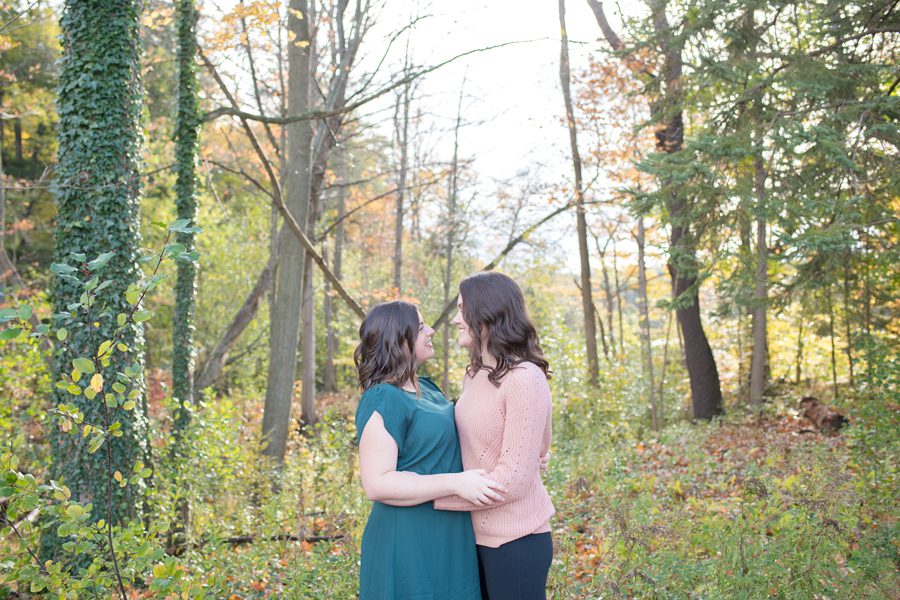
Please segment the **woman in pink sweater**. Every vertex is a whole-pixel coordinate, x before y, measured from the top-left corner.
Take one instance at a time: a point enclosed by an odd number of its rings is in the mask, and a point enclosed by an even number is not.
[[[541,349],[536,331],[528,316],[521,289],[510,277],[496,272],[481,272],[460,282],[459,311],[452,323],[459,329],[459,344],[469,350],[470,360],[463,383],[463,392],[456,406],[455,417],[465,469],[484,469],[488,477],[508,488],[502,499],[487,506],[471,503],[457,496],[435,499],[435,509],[471,511],[481,574],[482,597],[486,600],[543,600],[552,556],[552,544],[549,520],[555,511],[541,479],[541,460],[548,452],[551,436],[551,401],[548,383],[550,369]]]

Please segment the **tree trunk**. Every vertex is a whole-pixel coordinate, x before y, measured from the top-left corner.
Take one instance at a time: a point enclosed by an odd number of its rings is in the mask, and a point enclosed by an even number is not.
[[[864,248],[864,311],[864,324],[866,364],[866,379],[868,384],[871,385],[873,381],[873,359],[871,355],[871,308],[872,304],[871,299],[870,279],[871,275],[870,255],[870,240],[868,230],[868,225],[863,230]]]
[[[837,383],[836,360],[836,349],[834,316],[833,303],[831,297],[831,286],[829,285],[824,291],[827,304],[827,308],[829,320],[829,330],[831,357],[831,364],[833,391],[833,396],[835,400],[839,397]]]
[[[23,141],[22,130],[21,117],[13,119],[14,133],[14,152],[15,160],[20,164],[23,160]]]
[[[326,291],[324,301],[326,336],[326,361],[324,367],[324,386],[327,391],[334,393],[337,389],[337,381],[335,363],[335,356],[337,349],[337,343],[334,320],[336,309],[332,296],[330,283],[326,280],[325,285]],[[338,188],[337,197],[337,225],[335,233],[332,262],[333,271],[336,277],[341,278],[343,243],[344,236],[345,198],[346,183],[348,179],[346,171],[346,158],[342,152],[339,156],[336,168],[342,185]]]
[[[603,278],[603,285],[606,302],[607,324],[610,346],[615,353],[616,347],[616,341],[614,331],[614,298],[607,268],[606,266],[604,253],[600,254],[601,260],[601,266]]]
[[[61,22],[62,53],[57,97],[59,144],[56,178],[55,262],[74,263],[70,253],[84,253],[89,261],[107,250],[116,254],[99,275],[113,282],[102,294],[112,315],[132,309],[125,299],[126,288],[141,281],[140,193],[141,189],[141,134],[140,121],[143,93],[140,77],[140,29],[141,3],[130,0],[89,0],[67,3]],[[144,402],[139,397],[133,410],[119,411],[115,418],[121,425],[121,436],[110,438],[107,451],[89,452],[89,439],[60,432],[51,426],[51,479],[62,481],[71,489],[73,501],[94,503],[93,520],[102,517],[109,523],[120,524],[141,514],[144,485],[138,483],[120,487],[112,477],[113,472],[132,473],[135,463],[149,457],[148,422]],[[116,382],[116,374],[139,366],[131,382],[133,388],[143,393],[144,338],[142,324],[128,323],[119,338],[129,349],[112,355],[109,366],[101,370],[105,382]],[[96,351],[98,340],[112,340],[118,327],[115,319],[98,319],[98,327],[72,327],[59,315],[52,322],[54,328],[69,325],[68,347],[80,352]],[[54,388],[53,404],[73,404],[84,414],[84,423],[105,423],[106,405],[100,398],[93,401]],[[57,278],[52,288],[54,312],[61,313],[84,292],[79,284]],[[62,346],[55,354],[55,375],[68,371],[75,354]],[[66,540],[53,534],[42,536],[42,544],[49,556]],[[110,499],[111,511],[102,510]]]
[[[847,342],[846,351],[848,360],[849,380],[849,385],[852,389],[854,385],[854,364],[852,348],[853,344],[853,340],[851,330],[851,315],[852,313],[850,299],[850,264],[852,256],[848,251],[844,264],[844,287],[845,325]]]
[[[461,123],[461,107],[465,83],[465,79],[460,90],[458,108],[454,131],[454,145],[448,187],[448,197],[446,222],[447,232],[445,255],[445,267],[443,283],[443,305],[446,306],[450,301],[450,293],[452,282],[452,265],[457,220],[458,172],[459,166],[458,162],[459,134]],[[443,325],[443,362],[442,385],[443,392],[449,395],[449,365],[450,341],[449,322],[445,321]]]
[[[195,66],[197,43],[195,30],[196,16],[193,0],[179,0],[177,4],[178,66],[178,105],[175,120],[175,142],[176,172],[175,197],[177,217],[194,225],[197,217],[196,184],[196,170],[199,128],[200,121],[198,112],[197,81]],[[195,327],[194,319],[196,288],[196,263],[188,261],[179,261],[177,268],[176,293],[173,323],[173,352],[172,363],[173,397],[182,402],[193,402],[194,333]],[[179,405],[175,410],[174,429],[175,435],[178,439],[189,423],[189,412]],[[177,233],[176,242],[182,244],[188,252],[194,251],[194,233]]]
[[[617,314],[618,328],[619,355],[624,357],[624,340],[622,290],[620,284],[617,262],[617,250],[614,236],[612,239],[612,254],[614,281],[614,294]]]
[[[311,256],[306,255],[304,269],[304,293],[302,303],[302,378],[301,401],[301,420],[304,426],[313,425],[318,421],[316,409],[316,348],[314,302],[314,274]]]
[[[279,462],[284,460],[289,426],[295,374],[303,287],[303,267],[306,261],[304,248],[291,233],[282,229],[278,241],[278,265],[275,276],[275,297],[273,310],[270,316],[270,341],[269,366],[262,429],[265,446],[264,453]],[[285,187],[285,207],[300,227],[305,230],[310,206],[312,125],[310,121],[299,121],[287,125],[287,158],[288,170]],[[310,109],[311,59],[309,14],[306,0],[290,0],[288,15],[288,30],[294,34],[294,41],[288,47],[288,114],[299,114]]]
[[[756,262],[754,303],[752,314],[752,328],[753,344],[751,362],[750,387],[750,406],[758,407],[762,405],[766,382],[767,336],[767,308],[768,252],[766,236],[766,218],[767,193],[765,185],[767,175],[761,156],[755,158],[755,185],[758,204],[757,213]]]
[[[795,368],[795,384],[799,385],[801,380],[802,374],[803,346],[803,329],[804,321],[802,311],[802,299],[801,301],[801,312],[798,325],[797,348]]]
[[[0,139],[0,305],[6,302],[6,280],[12,276],[13,267],[6,254],[5,241],[5,182],[2,153],[3,149],[2,139]],[[0,119],[0,131],[4,120]],[[2,99],[2,94],[0,94],[0,99]]]
[[[395,127],[400,148],[400,162],[398,186],[395,213],[395,241],[393,263],[393,284],[398,297],[402,297],[402,249],[403,237],[404,203],[406,192],[406,187],[408,155],[408,138],[410,95],[410,84],[408,83],[402,88],[402,92],[398,97],[398,116],[395,120]]]
[[[199,129],[200,124],[195,63],[197,44],[195,29],[196,15],[193,0],[179,0],[176,5],[177,23],[178,98],[175,119],[175,169],[176,173],[175,194],[176,213],[179,220],[185,220],[192,226],[196,226],[197,211],[196,190],[196,171]],[[171,447],[172,457],[181,455],[184,435],[190,423],[190,412],[185,404],[193,402],[195,310],[196,286],[196,263],[192,261],[178,261],[173,324],[172,378],[173,382],[173,398],[177,401],[173,422],[174,443]],[[169,545],[187,546],[190,536],[190,505],[185,492],[176,506],[175,524],[171,530],[174,538]],[[176,242],[182,244],[187,252],[195,251],[194,233],[177,232]],[[192,483],[182,479],[180,486],[186,488]]]
[[[645,235],[643,215],[638,217],[638,231],[636,240],[638,248],[639,309],[640,313],[640,331],[641,343],[645,360],[645,368],[647,375],[647,387],[652,426],[654,430],[658,430],[660,426],[660,415],[655,393],[653,364],[647,290],[647,282],[644,255],[645,245]]]
[[[576,222],[581,270],[581,287],[588,379],[592,386],[598,385],[599,365],[596,335],[595,315],[593,306],[590,262],[588,250],[586,216],[583,193],[581,160],[577,143],[577,133],[570,89],[570,72],[567,35],[565,19],[565,0],[558,0],[558,6],[561,38],[560,63],[559,71],[563,94],[575,180]]]
[[[601,346],[604,354],[604,357],[608,364],[611,364],[611,357],[607,341],[604,323],[600,313],[595,306],[594,311],[596,315],[599,329],[599,337],[601,342]]]
[[[668,315],[666,333],[663,349],[663,356],[658,394],[661,416],[664,416],[663,413],[665,401],[664,387],[666,374],[668,365],[668,355],[669,345],[673,315],[672,311],[669,311]]]

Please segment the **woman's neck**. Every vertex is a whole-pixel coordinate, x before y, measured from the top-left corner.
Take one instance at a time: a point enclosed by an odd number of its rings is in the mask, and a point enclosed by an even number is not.
[[[409,392],[417,392],[416,387],[413,379],[410,379],[398,387],[402,389]]]
[[[481,361],[484,366],[491,368],[497,367],[497,362],[496,358],[492,355],[488,348],[487,340],[484,340],[482,344],[481,357]]]

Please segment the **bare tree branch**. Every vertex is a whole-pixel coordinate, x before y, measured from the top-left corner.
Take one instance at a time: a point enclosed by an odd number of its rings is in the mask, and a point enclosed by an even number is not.
[[[311,258],[318,266],[325,277],[351,309],[355,313],[361,318],[365,316],[365,312],[358,302],[347,291],[325,262],[296,220],[284,204],[278,178],[252,130],[246,117],[240,116],[241,122],[245,131],[264,167],[269,178],[273,193],[272,200],[288,227],[308,253]],[[206,57],[204,53],[200,52],[201,59],[214,78],[234,109],[237,110],[237,103],[211,61]]]
[[[231,102],[231,106],[220,107],[209,112],[204,115],[203,121],[210,121],[222,116],[234,116],[247,121],[253,121],[272,124],[284,124],[307,120],[320,120],[350,112],[406,84],[467,56],[508,46],[545,40],[549,38],[538,38],[536,39],[512,41],[486,47],[470,50],[454,56],[430,67],[417,70],[379,90],[355,102],[346,105],[342,107],[329,110],[317,110],[284,117],[272,117],[250,113],[241,110],[235,102]],[[204,61],[208,66],[212,64],[204,57]]]

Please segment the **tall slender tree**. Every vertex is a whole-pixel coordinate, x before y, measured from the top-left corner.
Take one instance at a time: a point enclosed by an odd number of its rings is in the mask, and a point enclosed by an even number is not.
[[[273,310],[270,316],[270,333],[269,366],[262,429],[265,445],[264,453],[279,461],[284,459],[289,426],[300,331],[300,316],[303,288],[304,247],[290,232],[282,228],[279,234]],[[288,31],[294,36],[288,47],[288,113],[299,114],[309,111],[311,83],[311,35],[307,0],[290,0],[288,14]],[[287,126],[287,174],[285,186],[285,206],[303,230],[307,225],[310,198],[313,128],[309,120],[291,122]]]
[[[465,84],[465,78],[461,86],[454,130],[454,142],[448,182],[446,213],[445,261],[443,279],[443,303],[445,308],[456,295],[451,296],[454,251],[457,240],[457,228],[459,221],[457,213],[458,209],[459,174],[459,135],[462,119],[462,103]],[[442,347],[443,358],[442,389],[448,392],[450,383],[449,372],[450,341],[449,322],[445,320],[443,324]]]
[[[565,13],[565,0],[559,0],[558,6],[561,41],[559,72],[566,114],[574,173],[574,184],[577,234],[579,247],[580,267],[580,279],[588,376],[589,383],[594,386],[598,385],[599,367],[596,334],[596,317],[592,295],[590,258],[588,248],[586,214],[583,191],[582,166],[577,140],[577,132],[570,88],[571,79]]]
[[[645,263],[645,237],[644,215],[638,215],[637,234],[635,238],[638,248],[639,311],[641,347],[645,362],[645,378],[647,386],[648,402],[650,409],[651,423],[654,430],[658,430],[661,423],[662,414],[655,393],[651,333],[647,288],[647,279]]]
[[[397,291],[397,295],[402,295],[403,234],[404,228],[405,202],[408,195],[407,190],[410,109],[411,95],[411,83],[407,83],[401,89],[397,97],[397,105],[395,119],[395,127],[396,137],[400,152],[400,161],[398,177],[398,185],[395,212],[395,240],[393,262],[393,286]],[[403,73],[409,73],[408,59]]]
[[[177,217],[193,225],[197,217],[196,189],[197,185],[196,171],[199,125],[198,89],[195,62],[197,47],[196,30],[196,14],[193,0],[178,0],[176,7],[177,25],[178,96],[175,123],[175,169],[177,176],[175,187],[175,197]],[[173,353],[172,362],[173,396],[182,403],[193,401],[194,354],[193,343],[195,326],[194,321],[196,286],[196,264],[191,261],[179,261],[177,271],[176,293],[173,326]],[[179,406],[175,414],[175,433],[178,437],[188,423],[190,412]],[[194,250],[194,231],[177,233],[176,242],[184,246],[187,253]]]
[[[767,175],[762,156],[762,148],[760,147],[754,161],[754,175],[757,200],[757,217],[756,262],[752,327],[753,345],[751,364],[749,396],[751,405],[759,407],[762,403],[766,384],[767,340],[768,268],[768,249],[766,235],[767,228],[766,203],[766,181]]]

